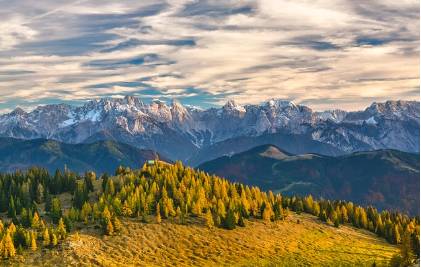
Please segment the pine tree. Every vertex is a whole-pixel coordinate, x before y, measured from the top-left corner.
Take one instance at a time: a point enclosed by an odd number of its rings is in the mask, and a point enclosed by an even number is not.
[[[411,241],[411,237],[409,232],[407,231],[406,230],[402,237],[402,241],[400,247],[400,253],[402,260],[402,266],[409,266],[413,264],[415,259],[415,255],[414,257]]]
[[[107,182],[105,189],[105,193],[110,195],[114,195],[115,193],[115,188],[114,183],[112,179],[108,179]]]
[[[6,231],[6,233],[4,236],[2,241],[3,245],[3,253],[2,253],[4,258],[14,257],[16,254],[16,250],[13,241],[11,237],[11,233],[8,232],[10,231]]]
[[[32,228],[36,228],[36,230],[39,226],[40,222],[39,216],[37,212],[35,212],[33,216],[31,226]]]
[[[109,235],[113,235],[114,231],[114,228],[112,224],[111,220],[108,220],[106,227],[106,234]]]
[[[183,213],[180,208],[180,206],[178,206],[176,210],[176,215],[178,219],[178,223],[181,224],[185,224],[184,214]]]
[[[319,217],[321,221],[326,222],[327,222],[328,218],[325,210],[323,209],[320,213]]]
[[[9,218],[13,218],[16,217],[16,211],[15,202],[12,196],[10,196],[9,200],[8,204],[9,202],[8,209],[8,216]]]
[[[192,208],[192,213],[194,216],[198,216],[200,215],[202,211],[201,210],[200,203],[199,205],[198,201],[197,201],[193,203]]]
[[[238,225],[241,227],[245,227],[245,223],[244,219],[242,215],[241,214],[238,221]]]
[[[42,203],[42,202],[44,198],[44,186],[43,188],[42,184],[38,184],[36,192],[35,200],[38,204]]]
[[[78,182],[76,186],[76,189],[74,193],[73,200],[73,204],[75,208],[81,209],[84,203],[88,201],[88,190],[85,182],[79,181]]]
[[[394,225],[393,230],[392,228],[392,233],[393,243],[395,244],[399,244],[401,241],[401,237],[399,231],[398,225]]]
[[[156,221],[158,224],[161,223],[162,219],[161,220],[160,207],[159,203],[157,203],[156,210]]]
[[[330,217],[329,218],[331,222],[333,222],[335,227],[339,227],[339,219],[337,214],[336,211],[332,211],[334,212],[330,213]],[[336,224],[337,221],[337,226]]]
[[[334,226],[338,228],[340,224],[340,221],[339,216],[336,216],[333,222],[334,222]]]
[[[62,216],[62,212],[60,199],[56,197],[54,199],[53,197],[51,204],[52,202],[50,216],[55,224],[56,223],[57,223]]]
[[[66,229],[63,218],[60,218],[57,228],[57,232],[59,240],[60,239],[64,239],[66,235]]]
[[[208,209],[205,216],[206,221],[206,225],[208,228],[212,228],[214,226],[214,222],[212,212],[211,213],[210,209]]]
[[[52,198],[49,192],[50,191],[46,191],[45,195],[44,193],[45,201],[45,210],[46,212],[50,212],[51,210],[52,203],[50,202],[52,202]]]
[[[96,176],[95,172],[90,171],[85,173],[85,178],[84,180],[88,191],[93,192],[94,190],[93,182],[96,180]]]
[[[220,199],[218,199],[217,204],[217,215],[223,218],[226,216],[226,211],[225,206],[222,200]]]
[[[32,251],[36,251],[37,249],[36,234],[33,232],[31,232],[31,249]]]
[[[50,235],[48,229],[49,228],[45,228],[44,232],[43,233],[43,245],[44,247],[48,247],[50,244]]]
[[[10,223],[7,229],[7,230],[12,236],[14,235],[16,231],[16,227],[14,223],[12,223],[14,222]]]
[[[92,213],[92,209],[90,204],[87,202],[85,202],[82,207],[80,214],[81,218],[84,222],[86,224],[88,224],[88,220],[91,213]]]
[[[227,213],[226,217],[223,222],[224,229],[225,228],[229,230],[235,229],[236,225],[236,219],[235,221],[234,211],[230,209],[229,209]]]
[[[51,240],[51,246],[55,247],[58,243],[58,239],[55,233],[52,233],[50,238]]]
[[[115,232],[120,232],[122,228],[122,225],[120,221],[117,217],[118,216],[114,216],[112,219],[112,221],[113,227]]]
[[[272,217],[273,212],[271,206],[272,205],[266,204],[265,205],[262,215],[262,219],[266,221],[270,221]]]

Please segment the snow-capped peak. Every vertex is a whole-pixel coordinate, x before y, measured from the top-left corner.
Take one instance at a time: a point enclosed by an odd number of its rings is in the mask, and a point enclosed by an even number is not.
[[[343,121],[347,114],[347,112],[342,110],[337,109],[335,110],[330,110],[319,112],[315,112],[316,118],[322,120],[322,121],[326,121],[329,120],[333,122],[338,123]]]
[[[22,108],[18,107],[14,109],[10,114],[13,115],[17,115],[21,116],[27,114]]]
[[[246,112],[246,109],[242,106],[238,104],[233,100],[228,100],[226,104],[223,107],[224,110],[229,110],[241,112]]]
[[[271,98],[273,99],[271,99],[265,103],[267,106],[277,108],[283,108],[287,107],[296,108],[297,106],[293,101]]]
[[[419,102],[401,101],[390,101],[383,103],[374,103],[368,108],[362,111],[350,112],[335,110],[315,112],[305,106],[296,105],[290,100],[272,99],[259,105],[240,106],[233,100],[228,101],[222,108],[196,109],[186,106],[174,99],[169,105],[162,101],[153,101],[149,104],[145,104],[137,97],[127,96],[123,98],[106,98],[90,101],[81,106],[59,105],[40,106],[31,112],[26,112],[18,108],[13,112],[0,116],[0,135],[24,139],[43,138],[55,139],[68,143],[74,143],[90,141],[96,138],[110,138],[143,147],[168,150],[167,146],[174,143],[191,144],[196,148],[201,148],[230,138],[259,136],[268,133],[272,134],[281,133],[308,136],[314,140],[333,146],[342,151],[355,151],[361,148],[368,149],[392,148],[418,152],[419,136],[414,134],[419,126]],[[377,129],[368,133],[366,127]],[[329,123],[323,123],[329,119]]]

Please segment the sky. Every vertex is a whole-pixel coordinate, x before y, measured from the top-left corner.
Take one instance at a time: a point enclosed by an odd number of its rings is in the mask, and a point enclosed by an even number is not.
[[[18,106],[28,110],[42,104],[62,103],[77,104],[100,97],[121,97],[125,95],[135,95],[146,101],[177,99],[182,103],[206,108],[223,105],[230,98],[241,104],[256,104],[272,98],[291,100],[318,110],[337,108],[355,110],[364,108],[374,101],[380,102],[390,99],[419,100],[419,2],[411,0],[261,0],[249,1],[211,0],[207,1],[193,0],[143,1],[83,0],[72,1],[66,0],[0,0],[0,113],[8,112]]]

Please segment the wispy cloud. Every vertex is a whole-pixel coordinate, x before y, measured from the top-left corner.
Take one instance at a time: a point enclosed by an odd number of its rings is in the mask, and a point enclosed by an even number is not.
[[[94,1],[90,0],[70,1],[49,1],[22,0],[10,2],[0,0],[2,21],[0,25],[0,110],[9,110],[16,105],[27,106],[36,104],[66,101],[83,101],[90,98],[126,94],[135,94],[146,99],[175,97],[188,104],[203,106],[220,105],[228,96],[244,103],[256,103],[272,97],[291,99],[318,109],[330,108],[336,103],[346,109],[358,109],[372,101],[380,101],[391,98],[418,99],[419,73],[419,2],[414,0],[399,1],[385,0],[361,1],[341,0],[295,1],[283,0],[227,1],[218,0],[198,1],[182,0],[160,1]]]

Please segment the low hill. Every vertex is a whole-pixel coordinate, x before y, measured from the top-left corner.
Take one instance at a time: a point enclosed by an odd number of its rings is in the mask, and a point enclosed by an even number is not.
[[[146,161],[157,157],[162,158],[156,152],[149,150],[142,150],[129,145],[112,141],[99,141],[94,143],[84,144],[67,144],[52,140],[41,139],[27,140],[8,138],[0,138],[0,172],[8,172],[20,169],[26,169],[32,166],[38,166],[43,167],[53,172],[57,169],[63,169],[65,165],[69,169],[76,172],[94,171],[100,173],[113,173],[117,167],[121,165],[133,168],[139,168]]]
[[[399,210],[415,214],[419,214],[419,195],[420,177],[419,155],[393,150],[382,150],[356,153],[335,157],[311,154],[294,155],[283,151],[273,145],[263,145],[232,156],[226,156],[201,164],[198,169],[226,177],[232,181],[258,186],[265,190],[271,190],[283,193],[304,195],[308,194],[329,199],[344,199],[364,205],[373,205],[381,209]]]

